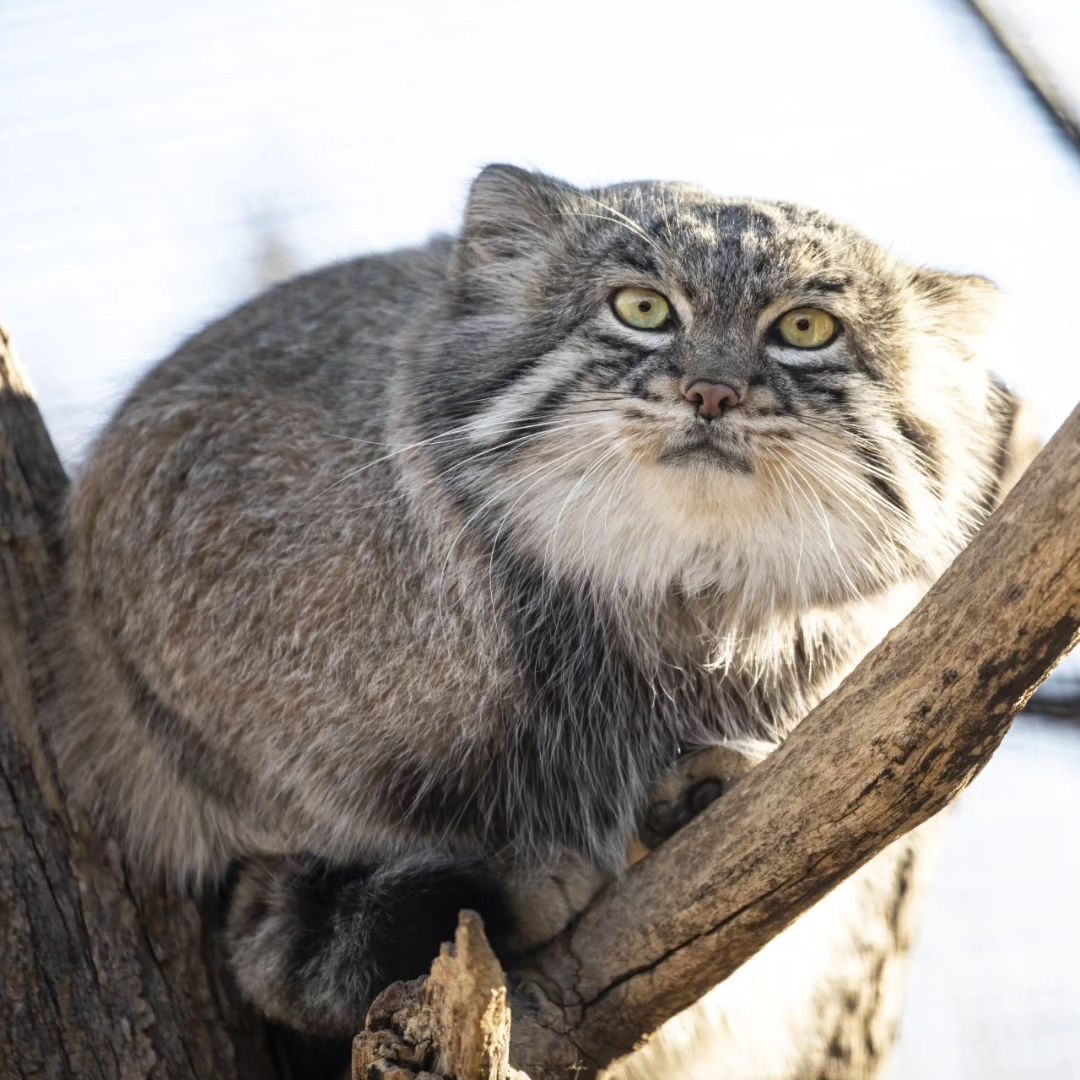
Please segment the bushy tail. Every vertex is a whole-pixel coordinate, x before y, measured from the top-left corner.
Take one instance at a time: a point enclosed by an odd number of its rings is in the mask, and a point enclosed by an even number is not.
[[[509,906],[497,881],[481,861],[432,852],[398,857],[375,866],[336,866],[311,856],[261,857],[236,864],[230,877],[226,926],[226,947],[239,987],[269,1018],[312,1035],[349,1038],[361,1028],[372,997],[392,982],[426,973],[442,942],[452,939],[460,909],[478,910],[495,943],[510,930]]]

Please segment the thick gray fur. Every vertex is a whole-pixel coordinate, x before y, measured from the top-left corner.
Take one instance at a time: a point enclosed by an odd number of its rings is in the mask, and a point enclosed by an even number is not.
[[[720,199],[689,185],[637,182],[587,192],[507,166],[490,166],[475,180],[460,236],[330,267],[272,290],[195,336],[141,381],[95,444],[70,501],[70,584],[81,703],[55,733],[69,778],[145,872],[206,887],[241,865],[231,942],[240,982],[268,1013],[313,1031],[355,1027],[378,978],[327,987],[333,957],[286,964],[276,950],[296,949],[295,859],[363,869],[366,905],[429,859],[434,882],[450,860],[479,861],[512,884],[568,859],[603,875],[621,866],[650,789],[684,751],[740,738],[776,742],[837,682],[947,564],[997,498],[1008,408],[977,355],[995,293],[987,281],[913,269],[826,215],[786,204]],[[829,309],[844,327],[835,344],[810,353],[783,348],[769,331],[778,315],[805,304]],[[670,331],[636,332],[617,321],[608,299],[626,284],[659,290],[677,316]],[[745,403],[712,425],[699,419],[680,391],[702,377],[742,391]],[[288,981],[311,976],[310,996]]]

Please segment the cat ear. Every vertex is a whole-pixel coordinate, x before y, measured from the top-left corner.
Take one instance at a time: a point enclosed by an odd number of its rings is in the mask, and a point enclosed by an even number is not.
[[[472,184],[454,261],[456,270],[466,270],[535,253],[549,238],[574,190],[571,186],[547,176],[504,164],[494,164],[485,167]]]
[[[963,360],[970,360],[981,351],[981,345],[991,334],[998,321],[1000,306],[1000,290],[991,280],[977,275],[958,275],[934,270],[920,269],[912,272],[908,283],[919,309],[919,322],[924,330],[951,343]]]

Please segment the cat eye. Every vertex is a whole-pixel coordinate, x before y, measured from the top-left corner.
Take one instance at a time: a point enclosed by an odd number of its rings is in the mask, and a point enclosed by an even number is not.
[[[791,310],[782,316],[774,325],[775,332],[784,344],[798,349],[818,349],[834,341],[840,329],[839,323],[833,316],[823,310],[809,307],[804,307]]]
[[[611,300],[611,305],[617,317],[626,325],[639,330],[660,330],[669,322],[671,314],[670,304],[664,296],[652,290],[638,287],[625,287],[616,291]]]

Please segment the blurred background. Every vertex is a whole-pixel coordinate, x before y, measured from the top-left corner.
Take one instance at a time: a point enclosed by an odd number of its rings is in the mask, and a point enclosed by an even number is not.
[[[997,368],[1039,408],[1048,434],[1080,399],[1077,319],[1080,236],[1080,149],[1022,78],[972,5],[956,0],[758,0],[749,4],[623,3],[398,0],[392,5],[346,0],[98,0],[1,0],[0,5],[0,307],[68,467],[76,468],[89,439],[142,370],[208,321],[282,276],[360,252],[414,243],[456,225],[470,177],[487,161],[511,161],[585,184],[649,177],[692,180],[723,194],[781,198],[815,205],[850,222],[910,261],[991,276],[1005,291],[1006,318]],[[916,958],[895,1075],[898,1080],[1073,1080],[1080,1077],[1080,723],[1024,716],[953,813]],[[982,5],[1055,86],[1066,109],[1080,101],[1080,4],[1073,0],[1015,0]],[[1068,673],[1055,693],[1073,692]]]

